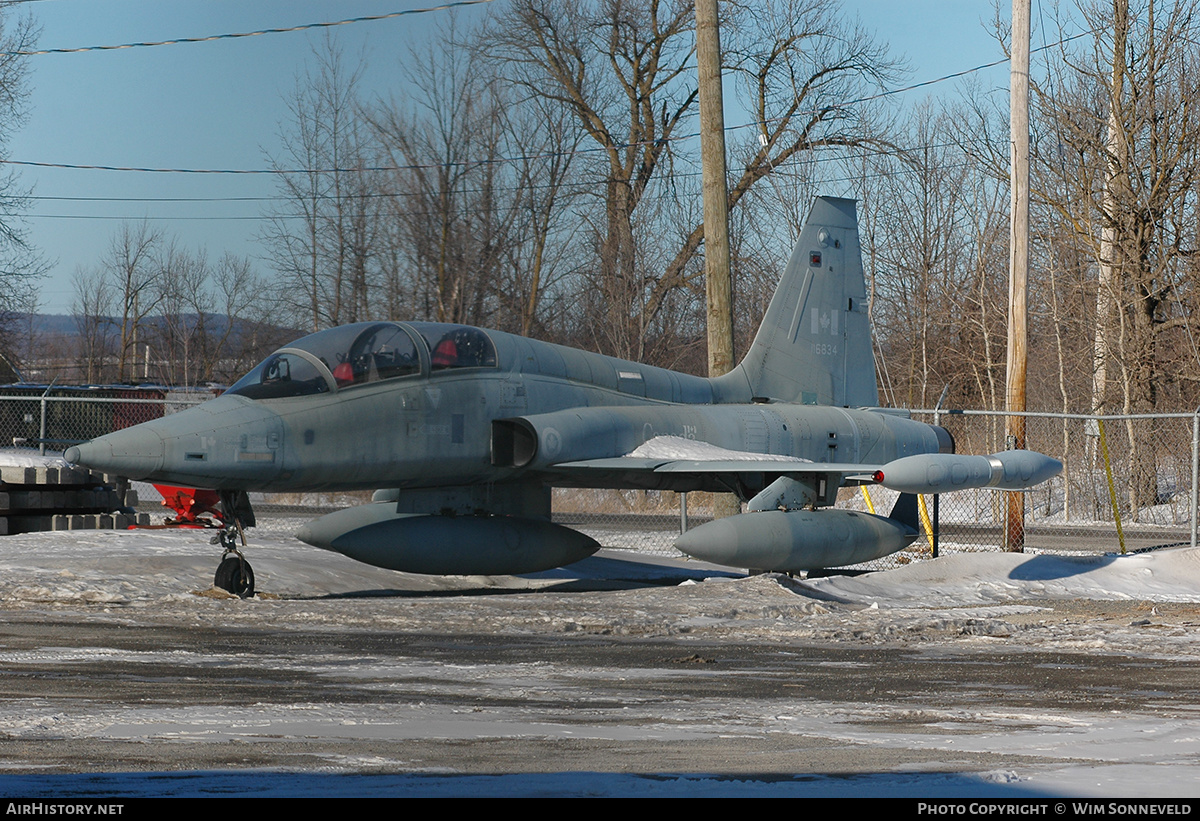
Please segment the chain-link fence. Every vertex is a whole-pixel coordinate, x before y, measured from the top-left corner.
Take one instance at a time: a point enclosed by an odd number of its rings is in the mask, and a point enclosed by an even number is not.
[[[1024,494],[1025,545],[1048,549],[1070,548],[1072,540],[1094,548],[1131,549],[1180,542],[1194,543],[1196,474],[1200,458],[1200,416],[1195,413],[1099,416],[1049,413],[1026,413],[1025,418],[1026,447],[1063,461],[1062,475]],[[940,499],[940,524],[946,543],[994,549],[1003,544],[1006,500],[1013,495],[978,489],[948,494]],[[954,435],[957,453],[989,454],[1006,449],[1006,413],[960,410],[914,412],[914,418],[944,426]]]
[[[36,450],[41,453],[61,452],[67,444],[82,441],[170,414],[212,398],[212,392],[149,388],[103,387],[93,388],[6,386],[0,396],[0,446]]]
[[[1103,551],[1195,542],[1195,487],[1200,455],[1200,413],[1100,417],[1068,414],[1028,413],[1026,419],[1026,446],[1063,461],[1062,475],[1024,494],[1009,494],[986,490],[971,490],[922,499],[922,537],[907,550],[881,561],[886,567],[938,553],[1001,550],[1005,544],[1008,500],[1014,498],[1024,511],[1023,543],[1028,549]],[[54,453],[72,443],[175,412],[212,397],[211,392],[159,389],[6,388],[0,399],[0,446]],[[555,489],[555,520],[593,535],[604,545],[677,556],[673,543],[681,529],[710,519],[711,494],[644,491]],[[987,454],[1005,450],[1005,413],[964,410],[913,411],[914,419],[942,425],[952,433],[958,453]],[[262,527],[290,532],[301,522],[343,506],[365,502],[368,494],[258,494],[253,497]],[[887,514],[897,494],[879,487],[842,489],[838,506]],[[157,499],[152,490],[142,492],[143,510],[154,512]]]
[[[905,551],[869,564],[873,569],[911,562],[937,554],[1004,550],[1007,536],[1028,550],[1077,552],[1129,551],[1164,545],[1195,544],[1195,479],[1200,458],[1200,414],[1171,414],[1097,417],[1085,415],[1026,413],[1026,447],[1061,460],[1065,468],[1060,476],[1026,493],[1002,493],[987,488],[921,498],[922,536]],[[711,495],[637,491],[556,490],[555,515],[610,545],[673,553],[672,543],[685,520],[694,525],[709,520]],[[913,411],[915,420],[940,424],[952,433],[959,454],[989,454],[1006,449],[1006,413],[964,410]],[[899,494],[881,487],[847,487],[840,492],[837,506],[887,515]],[[1010,533],[1007,504],[1019,505],[1024,527],[1016,539]]]

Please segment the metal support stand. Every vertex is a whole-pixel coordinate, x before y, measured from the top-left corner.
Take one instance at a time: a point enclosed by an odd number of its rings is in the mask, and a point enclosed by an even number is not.
[[[939,556],[940,504],[940,494],[933,494],[933,519],[931,548],[932,558],[936,558]]]

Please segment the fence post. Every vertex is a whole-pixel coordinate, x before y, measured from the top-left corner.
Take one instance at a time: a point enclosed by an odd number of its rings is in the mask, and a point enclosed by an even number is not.
[[[930,539],[931,557],[939,558],[940,526],[940,494],[933,494],[933,518]],[[934,426],[940,426],[940,418],[943,404],[948,394],[949,384],[945,383],[933,413],[933,422]]]
[[[1200,407],[1193,413],[1192,440],[1192,465],[1191,480],[1192,484],[1190,497],[1190,546],[1194,549],[1197,545],[1197,487],[1200,476]]]
[[[40,398],[40,414],[39,437],[39,454],[44,456],[46,451],[46,430],[47,404],[47,396],[52,387],[53,383],[48,386]]]

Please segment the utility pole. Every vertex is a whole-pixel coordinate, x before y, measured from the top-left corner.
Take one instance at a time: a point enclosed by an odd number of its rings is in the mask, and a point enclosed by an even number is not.
[[[708,361],[710,378],[730,372],[733,366],[733,341],[732,296],[728,226],[728,203],[723,108],[723,98],[717,0],[696,0],[698,87],[700,115],[704,240],[706,275]]]
[[[1109,321],[1116,309],[1115,286],[1120,268],[1119,247],[1116,229],[1116,214],[1117,206],[1115,190],[1118,186],[1118,177],[1126,172],[1128,166],[1122,122],[1124,76],[1126,72],[1125,57],[1128,27],[1128,0],[1113,0],[1113,53],[1106,144],[1106,174],[1102,199],[1100,257],[1098,269],[1097,308],[1094,334],[1092,412],[1098,414],[1105,410],[1107,373]]]
[[[1010,89],[1011,160],[1010,165],[1010,265],[1006,395],[1006,449],[1022,449],[1026,448],[1026,419],[1027,323],[1027,279],[1029,259],[1029,76],[1030,0],[1013,0]],[[1024,493],[1010,491],[1006,496],[1005,550],[1023,553],[1025,537]]]
[[[709,377],[727,374],[733,367],[733,331],[725,144],[724,133],[723,96],[717,0],[696,0],[697,51],[704,234],[704,251],[706,271],[707,338]],[[714,518],[735,515],[741,512],[740,501],[733,494],[718,494],[713,497],[712,510]]]

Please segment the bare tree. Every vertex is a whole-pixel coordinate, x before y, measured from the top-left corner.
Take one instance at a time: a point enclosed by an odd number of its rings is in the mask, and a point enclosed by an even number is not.
[[[273,312],[273,301],[267,298],[268,290],[264,281],[255,271],[249,259],[225,253],[210,274],[209,299],[223,324],[210,323],[203,339],[201,381],[231,384],[270,352],[294,336],[294,332],[281,326]]]
[[[17,313],[35,297],[34,285],[47,268],[46,262],[29,245],[20,216],[27,206],[27,192],[10,166],[0,176],[0,352],[13,353],[8,335],[9,326]],[[0,161],[8,156],[8,142],[14,132],[25,121],[28,90],[27,79],[27,57],[16,53],[31,48],[39,33],[31,17],[14,15],[11,5],[0,6]]]
[[[77,365],[85,383],[92,384],[115,379],[115,374],[105,365],[109,360],[116,361],[116,325],[112,318],[115,308],[115,301],[111,284],[102,271],[77,268],[73,278],[74,296],[71,309],[76,328],[77,352]]]
[[[398,279],[410,300],[410,311],[441,322],[485,322],[494,314],[498,271],[505,252],[506,235],[515,215],[513,190],[505,175],[502,102],[470,53],[454,42],[453,29],[438,43],[412,54],[409,64],[414,72],[414,92],[378,107],[371,117],[386,157],[397,168],[390,183],[392,215],[396,228]]]
[[[532,97],[540,97],[566,109],[598,150],[592,171],[598,178],[602,212],[593,223],[598,274],[594,283],[607,311],[596,341],[607,351],[636,359],[646,356],[646,341],[670,295],[703,276],[695,261],[704,234],[699,218],[680,233],[666,237],[645,203],[672,190],[684,129],[695,112],[696,84],[693,76],[694,24],[692,3],[681,0],[607,0],[572,4],[557,0],[521,0],[510,5],[487,32],[486,42],[505,76]],[[729,191],[730,210],[759,182],[800,152],[823,146],[845,147],[876,139],[850,102],[864,95],[855,91],[888,75],[892,67],[879,46],[859,28],[844,23],[833,0],[787,0],[726,9],[728,19],[722,21],[727,66],[746,80],[744,100],[752,105],[758,123],[754,143]],[[652,245],[638,246],[640,236]]]
[[[268,308],[263,296],[266,290],[247,259],[226,254],[214,265],[209,263],[205,250],[187,251],[171,243],[161,259],[162,276],[159,282],[159,311],[147,331],[159,380],[169,385],[190,386],[211,382],[228,383],[242,374],[280,341],[274,334],[261,333],[262,327],[268,323]]]
[[[313,330],[367,318],[374,284],[377,224],[375,202],[378,190],[365,168],[372,152],[358,109],[357,89],[364,63],[350,63],[331,36],[314,50],[314,64],[298,81],[289,105],[292,120],[281,128],[281,151],[273,157],[286,206],[273,213],[262,239],[269,250],[271,265],[279,272],[279,297],[299,323]]]
[[[507,144],[519,151],[510,184],[515,188],[514,214],[504,246],[505,258],[497,285],[501,326],[523,335],[551,336],[551,326],[561,327],[563,314],[571,300],[563,290],[571,277],[578,273],[579,242],[578,221],[570,218],[570,207],[581,198],[581,188],[574,184],[574,158],[583,135],[570,123],[567,113],[539,98],[524,106],[502,108]]]
[[[987,256],[987,249],[973,250],[975,227],[970,220],[968,195],[972,193],[971,173],[950,137],[949,118],[928,101],[912,113],[907,125],[896,131],[905,148],[900,154],[875,154],[871,164],[870,196],[866,204],[872,231],[869,235],[875,297],[872,313],[876,328],[880,330],[892,375],[905,389],[898,399],[909,407],[931,407],[944,385],[950,383],[958,401],[975,392],[979,376],[970,369],[976,361],[977,329],[989,327],[971,310],[979,304],[979,291],[971,277],[987,270],[976,263],[976,254]]]
[[[1039,89],[1039,103],[1060,148],[1043,167],[1050,184],[1042,195],[1090,255],[1100,276],[1097,286],[1097,370],[1108,374],[1094,391],[1096,405],[1119,406],[1126,414],[1157,411],[1164,390],[1181,379],[1200,381],[1200,362],[1178,371],[1165,368],[1172,339],[1195,332],[1195,224],[1200,217],[1197,184],[1200,179],[1200,103],[1193,80],[1200,68],[1200,5],[1195,0],[1167,3],[1150,0],[1134,2],[1079,2],[1079,12],[1094,28],[1095,38],[1075,51],[1063,49],[1061,71]],[[1158,501],[1151,426],[1140,425],[1130,429],[1132,506],[1137,509]]]
[[[144,340],[146,321],[157,309],[161,300],[161,287],[162,267],[159,255],[164,251],[164,236],[160,230],[150,228],[146,221],[136,225],[124,224],[111,240],[97,275],[107,279],[119,318],[118,332],[119,338],[116,351],[116,379],[122,382],[134,380],[137,376],[134,364],[138,356],[137,345]]]
[[[123,381],[140,376],[134,362],[145,354],[144,375],[153,363],[153,377],[166,385],[190,386],[211,382],[230,383],[270,351],[295,335],[294,331],[281,324],[265,282],[256,275],[249,260],[226,253],[213,266],[204,249],[193,251],[180,247],[174,239],[143,226],[124,226],[113,238],[102,264],[91,270],[79,269],[75,272],[72,311],[75,320],[78,374],[87,382]]]
[[[654,283],[644,281],[645,269],[640,270],[635,238],[635,216],[663,161],[669,162],[679,129],[692,114],[697,93],[689,65],[694,49],[692,4],[684,0],[631,2],[570,3],[559,0],[520,0],[511,4],[486,34],[486,41],[505,76],[530,96],[544,98],[567,110],[598,149],[597,169],[601,184],[602,214],[593,226],[596,255],[600,271],[597,283],[609,312],[598,340],[608,352],[635,357],[643,356],[648,311],[644,300]]]
[[[209,269],[206,256],[203,252],[192,254],[172,242],[165,247],[158,262],[162,270],[155,284],[159,313],[146,335],[155,363],[158,381],[170,385],[189,387],[195,384],[200,369],[197,365],[200,341],[205,336],[211,310],[207,292]]]

